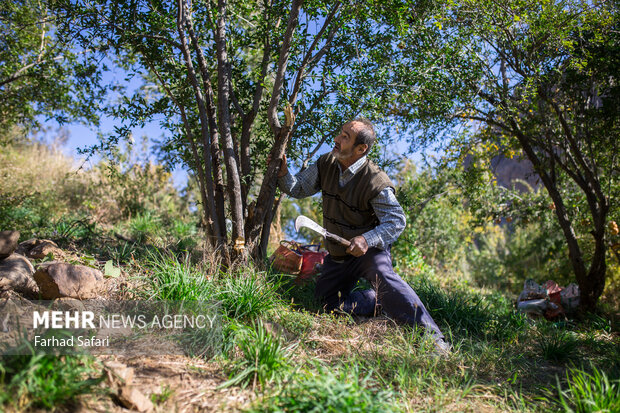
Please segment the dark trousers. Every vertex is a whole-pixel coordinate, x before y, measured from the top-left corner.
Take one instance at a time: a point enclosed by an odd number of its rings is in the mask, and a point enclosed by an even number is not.
[[[436,338],[443,338],[443,335],[411,286],[395,273],[392,266],[392,258],[389,250],[381,250],[377,248],[369,248],[365,255],[358,257],[349,256],[344,262],[335,262],[329,254],[325,260],[321,273],[317,279],[315,295],[323,301],[325,310],[330,311],[337,309],[349,313],[368,316],[374,314],[376,304],[380,304],[387,315],[394,320],[414,326],[419,326],[424,328]],[[370,282],[374,290],[350,292],[361,277]]]

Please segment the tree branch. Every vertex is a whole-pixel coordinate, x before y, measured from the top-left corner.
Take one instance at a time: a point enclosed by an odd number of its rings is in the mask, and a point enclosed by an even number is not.
[[[312,151],[310,151],[304,160],[302,164],[302,169],[306,169],[308,166],[309,162],[318,151],[320,148],[330,136],[334,136],[337,132],[339,130],[334,130],[336,131],[331,131],[323,135],[321,139],[317,144]]]
[[[279,103],[284,81],[284,77],[288,62],[292,38],[298,23],[298,16],[303,0],[293,0],[284,37],[280,50],[272,96],[268,108],[268,121],[271,129],[275,132],[281,128],[277,113],[277,108]]]
[[[599,182],[596,177],[591,168],[583,157],[583,155],[562,112],[558,104],[551,99],[547,99],[548,103],[552,106],[559,120],[565,135],[568,141],[571,152],[576,159],[575,160],[582,169],[589,184],[594,191],[600,203],[604,206],[606,202],[606,198],[601,189]]]
[[[206,175],[199,157],[197,148],[190,124],[186,115],[185,107],[179,103],[157,70],[145,56],[145,62],[149,68],[155,75],[159,81],[160,84],[166,93],[179,110],[180,114],[186,133],[187,141],[189,142],[193,157],[194,163],[194,167],[198,173],[201,199],[203,203],[203,217],[204,223],[211,235],[217,238],[216,234],[213,233],[214,229],[207,212],[208,200],[205,175]]]
[[[12,75],[5,79],[0,82],[0,87],[4,86],[4,85],[15,81],[21,78],[27,76],[23,73],[31,68],[41,64],[47,63],[53,61],[64,59],[66,57],[63,55],[58,55],[58,56],[41,61],[38,60],[27,65],[23,67],[18,70]]]
[[[311,57],[312,54],[322,37],[325,31],[333,19],[341,5],[341,1],[337,1],[332,8],[329,14],[326,18],[321,28],[315,37],[311,45],[303,59],[299,69],[298,69],[292,92],[289,98],[289,102],[294,105],[305,74],[304,74],[306,67],[310,64],[315,64],[324,54],[330,46],[336,30],[335,26],[331,28],[326,43],[315,56]]]

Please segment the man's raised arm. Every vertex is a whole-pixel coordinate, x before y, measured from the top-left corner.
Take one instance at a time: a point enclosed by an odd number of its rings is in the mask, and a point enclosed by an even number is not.
[[[313,195],[319,191],[318,167],[315,162],[294,176],[288,171],[286,155],[284,155],[281,167],[278,173],[278,185],[281,190],[293,198],[304,198]],[[271,161],[270,155],[267,160],[267,164]]]

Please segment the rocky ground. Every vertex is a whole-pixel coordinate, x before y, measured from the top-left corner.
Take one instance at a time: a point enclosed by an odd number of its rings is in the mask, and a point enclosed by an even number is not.
[[[136,356],[124,351],[122,355],[96,355],[101,372],[105,377],[96,393],[80,396],[76,404],[60,409],[68,411],[82,411],[111,412],[132,410],[141,411],[176,411],[181,412],[204,411],[235,411],[252,399],[253,392],[246,390],[217,388],[228,378],[220,371],[221,367],[198,358],[191,358],[180,355]],[[52,240],[32,239],[18,244],[19,231],[1,231],[0,236],[0,305],[9,301],[43,300],[55,300],[60,303],[70,304],[75,309],[75,300],[102,299],[122,299],[128,283],[124,274],[114,277],[106,277],[103,271],[89,266],[77,264],[80,260],[78,252],[63,250]],[[10,335],[11,331],[2,331],[0,334]],[[95,262],[96,267],[104,263]]]

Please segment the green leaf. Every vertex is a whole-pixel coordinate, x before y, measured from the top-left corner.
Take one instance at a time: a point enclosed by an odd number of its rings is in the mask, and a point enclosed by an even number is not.
[[[104,268],[104,275],[107,277],[115,278],[119,276],[121,272],[121,271],[119,267],[115,267],[112,260],[108,260],[105,265]]]
[[[84,265],[94,268],[97,268],[97,261],[95,257],[86,255],[86,256],[81,257],[81,260]]]

